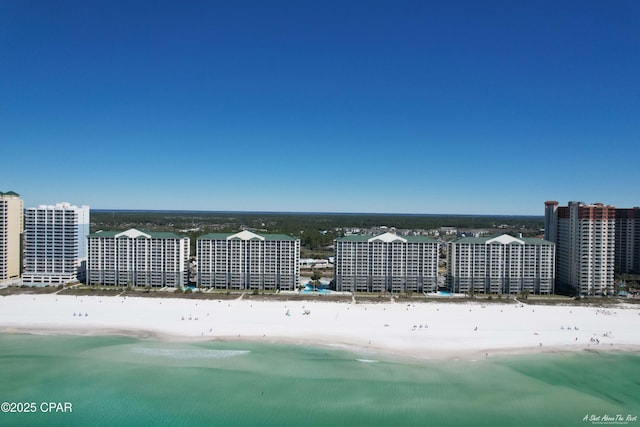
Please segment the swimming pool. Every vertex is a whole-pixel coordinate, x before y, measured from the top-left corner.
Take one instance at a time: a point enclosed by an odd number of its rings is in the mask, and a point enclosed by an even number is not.
[[[316,290],[314,290],[313,286],[309,284],[305,284],[304,289],[299,292],[302,294],[316,294],[327,295],[332,293],[333,292],[329,290],[324,288],[325,284],[320,284],[322,285],[318,286]]]
[[[319,289],[315,291],[311,289],[306,289],[299,292],[302,294],[316,294],[327,295],[332,293],[332,291],[324,289]]]

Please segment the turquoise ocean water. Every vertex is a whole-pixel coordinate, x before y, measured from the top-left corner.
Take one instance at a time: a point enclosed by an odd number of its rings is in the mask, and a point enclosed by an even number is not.
[[[82,426],[86,425],[247,426],[428,426],[597,426],[596,417],[624,417],[627,425],[640,427],[640,400],[640,355],[625,353],[597,353],[559,354],[494,357],[475,361],[400,361],[369,354],[361,354],[323,348],[231,342],[168,343],[155,340],[113,336],[89,337],[0,334],[0,402],[14,403],[15,410],[34,405],[36,412],[0,412],[0,425],[47,425]],[[64,408],[65,401],[71,405],[72,412],[54,412]]]

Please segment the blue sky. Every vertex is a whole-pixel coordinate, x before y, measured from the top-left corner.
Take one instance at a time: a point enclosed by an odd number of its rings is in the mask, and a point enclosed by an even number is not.
[[[108,209],[156,209],[491,214],[543,214],[544,200],[602,202],[628,208],[640,204],[640,2],[634,1],[280,1],[37,1],[7,0],[0,2],[0,149],[4,160],[0,169],[0,190],[20,192],[27,206],[65,201]]]

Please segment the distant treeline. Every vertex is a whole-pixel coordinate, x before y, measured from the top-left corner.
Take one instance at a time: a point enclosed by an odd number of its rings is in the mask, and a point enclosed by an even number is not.
[[[149,211],[91,210],[91,233],[100,230],[124,230],[130,228],[136,228],[152,231],[170,231],[191,237],[193,246],[197,237],[212,232],[236,232],[242,229],[248,229],[261,233],[284,233],[301,239],[302,246],[309,250],[318,251],[331,244],[335,238],[342,237],[345,228],[358,228],[365,229],[383,226],[399,229],[420,230],[437,229],[441,227],[454,227],[462,229],[491,229],[505,226],[509,229],[520,229],[535,233],[543,227],[544,221],[543,216],[496,216],[474,215],[421,215],[375,214],[303,213],[219,212],[160,211]]]
[[[91,210],[91,223],[110,225],[117,227],[133,224],[144,224],[174,228],[208,225],[227,225],[231,228],[241,226],[252,228],[269,228],[269,232],[279,232],[301,230],[309,227],[320,229],[329,229],[353,227],[360,228],[369,228],[383,225],[400,229],[436,229],[441,227],[476,228],[495,228],[503,224],[513,228],[523,227],[529,229],[541,228],[545,222],[543,216],[440,215],[401,214],[303,213],[217,212],[163,211],[151,211]]]

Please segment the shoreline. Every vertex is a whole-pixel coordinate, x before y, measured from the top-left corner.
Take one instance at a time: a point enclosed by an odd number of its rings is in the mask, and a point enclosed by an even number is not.
[[[336,351],[342,351],[353,354],[355,360],[372,363],[383,362],[417,364],[460,362],[474,362],[541,355],[542,356],[563,356],[585,354],[632,354],[640,356],[640,345],[630,345],[596,348],[573,347],[538,348],[540,347],[472,350],[459,353],[447,351],[435,351],[428,354],[409,354],[388,349],[366,348],[344,343],[326,343],[315,341],[280,339],[272,339],[266,340],[261,337],[246,337],[236,338],[232,337],[212,338],[170,336],[147,331],[125,330],[72,330],[50,329],[14,328],[0,328],[0,335],[21,335],[76,337],[106,337],[111,336],[132,338],[140,341],[149,340],[162,344],[185,343],[238,343],[247,344],[303,347]]]
[[[341,302],[314,301],[198,300],[164,298],[160,299],[108,296],[72,296],[48,294],[44,295],[13,295],[0,298],[0,333],[15,333],[92,336],[116,335],[170,342],[240,342],[295,345],[340,349],[362,354],[417,361],[456,359],[479,359],[496,356],[547,353],[575,353],[585,351],[615,351],[640,353],[640,336],[633,329],[640,315],[640,308],[623,305],[609,308],[465,302],[454,304],[444,302],[412,303],[382,302],[356,304]]]

